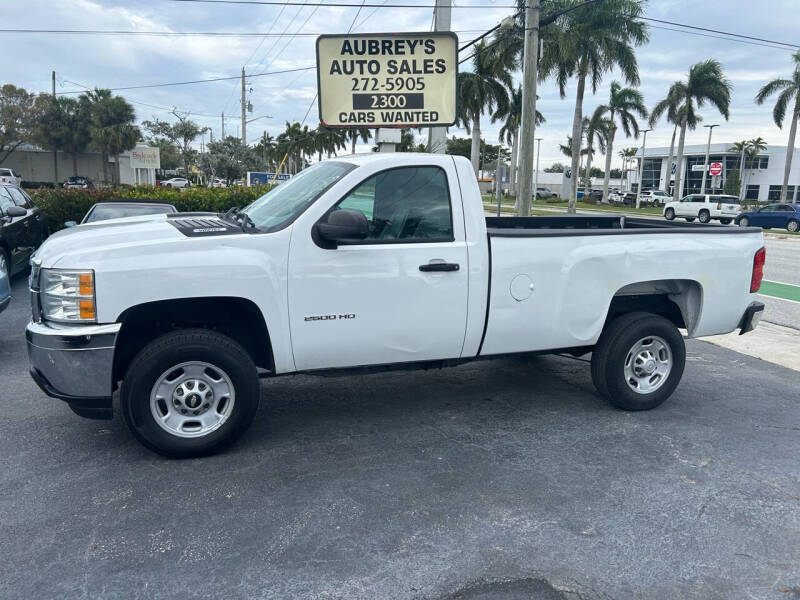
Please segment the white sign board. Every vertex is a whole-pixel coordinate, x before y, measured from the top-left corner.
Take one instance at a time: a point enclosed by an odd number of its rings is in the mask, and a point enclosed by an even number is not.
[[[146,169],[160,169],[160,150],[156,147],[135,147],[130,154],[130,167],[133,169],[139,168]]]
[[[452,32],[431,32],[427,33],[401,33],[322,35],[317,40],[317,69],[319,97],[319,117],[322,125],[329,127],[393,127],[450,126],[456,122],[456,78],[458,67],[457,55],[458,39]]]
[[[706,169],[706,165],[702,164],[695,164],[697,165],[692,165],[691,171],[695,172],[700,171],[705,171]]]

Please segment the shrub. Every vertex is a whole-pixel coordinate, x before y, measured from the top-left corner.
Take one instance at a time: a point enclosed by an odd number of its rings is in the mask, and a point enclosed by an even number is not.
[[[106,188],[89,190],[79,189],[50,189],[42,188],[32,191],[31,195],[47,220],[50,231],[54,232],[63,228],[65,220],[80,222],[93,204],[104,201],[125,200],[140,202],[155,202],[172,204],[181,212],[224,212],[235,206],[243,207],[249,204],[269,190],[269,186],[213,188],[190,188],[184,191],[173,188],[157,188],[149,186],[141,186],[134,188]]]
[[[29,190],[37,189],[42,188],[55,188],[55,184],[53,182],[35,181],[29,181],[23,180],[20,186],[24,189]]]

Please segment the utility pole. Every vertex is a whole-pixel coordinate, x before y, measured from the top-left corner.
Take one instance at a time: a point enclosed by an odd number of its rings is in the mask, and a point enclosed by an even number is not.
[[[713,128],[720,126],[717,124],[713,124],[711,125],[704,125],[704,127],[708,128],[709,132],[706,152],[705,155],[704,167],[702,176],[701,189],[700,193],[702,194],[706,193],[705,188],[707,173],[709,169],[709,162],[710,146]]]
[[[245,70],[242,66],[241,79],[241,119],[242,123],[241,128],[241,134],[242,144],[246,146],[246,112],[245,77]]]
[[[652,129],[641,130],[643,131],[642,155],[639,167],[638,184],[637,188],[636,203],[636,208],[639,209],[640,207],[640,199],[642,188],[643,164],[644,164],[646,141],[646,136],[647,132],[652,131]]]
[[[57,186],[59,178],[58,175],[57,152],[57,148],[54,144],[53,154],[54,172],[54,182]],[[56,76],[55,71],[52,71],[52,91],[54,103],[56,100]]]
[[[519,198],[520,216],[526,216],[530,215],[533,157],[533,144],[535,133],[535,125],[539,40],[540,12],[540,0],[530,0],[525,12],[525,20],[522,110],[519,157]]]
[[[435,4],[434,13],[435,31],[450,31],[451,27],[451,12],[452,0],[436,0]],[[447,137],[447,127],[430,127],[428,131],[428,151],[432,153],[437,153],[444,154],[446,149]]]
[[[533,197],[534,202],[536,197],[535,195],[538,189],[538,176],[539,168],[540,148],[541,142],[543,138],[536,138],[537,145],[536,156],[536,165],[534,173]]]
[[[495,173],[496,185],[497,213],[497,217],[501,216],[502,187],[503,166],[501,159],[501,153],[502,145],[498,143],[498,152],[496,164],[496,169]]]
[[[221,117],[221,140],[224,141],[225,139],[225,117],[224,112],[222,112]]]

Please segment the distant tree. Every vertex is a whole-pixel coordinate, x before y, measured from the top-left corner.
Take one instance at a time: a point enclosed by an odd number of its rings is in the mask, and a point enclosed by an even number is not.
[[[723,193],[729,195],[739,196],[741,189],[740,173],[738,169],[730,169],[727,173],[723,189]]]
[[[621,179],[622,177],[622,170],[618,168],[612,168],[610,171],[610,178],[615,179]]]
[[[206,176],[209,183],[216,177],[230,181],[244,177],[247,171],[257,171],[260,160],[255,148],[243,144],[239,137],[229,136],[224,139],[210,142],[206,145],[206,152],[199,156],[200,167]]]
[[[147,141],[148,145],[159,148],[160,160],[161,169],[171,170],[181,166],[182,162],[180,154],[177,147],[173,143],[166,139],[162,138],[152,139]]]
[[[106,174],[108,157],[115,157],[115,166],[112,172],[112,183],[119,184],[120,175],[119,168],[119,157],[121,153],[134,148],[141,138],[141,132],[135,124],[135,112],[132,106],[121,96],[113,96],[110,90],[104,89],[96,89],[84,95],[90,107],[91,119],[89,130],[93,145],[100,150],[103,158],[104,176],[107,180]]]
[[[470,138],[460,138],[453,136],[447,140],[446,150],[446,154],[462,156],[469,159],[470,157],[471,143],[472,143]]]
[[[598,167],[591,167],[589,173],[590,171],[590,177],[593,178],[603,178],[605,175],[605,171],[602,169]]]
[[[72,159],[73,175],[78,175],[77,155],[86,150],[91,140],[90,132],[91,116],[91,104],[85,96],[77,99],[64,96],[54,97],[43,93],[36,98],[37,114],[36,124],[34,128],[33,138],[37,145],[47,150],[61,150],[71,155]]]
[[[11,84],[4,84],[0,89],[0,165],[4,162],[16,149],[23,142],[31,139],[33,130],[36,120],[35,95]]]
[[[177,150],[183,164],[185,174],[188,176],[190,164],[197,158],[198,152],[191,145],[199,136],[208,131],[209,127],[201,127],[196,123],[188,118],[186,114],[173,109],[172,114],[178,120],[173,123],[157,119],[144,121],[142,125],[151,135],[151,141],[164,140],[172,144]]]
[[[543,172],[552,173],[563,173],[567,168],[567,166],[560,162],[556,162],[549,167],[543,169]]]

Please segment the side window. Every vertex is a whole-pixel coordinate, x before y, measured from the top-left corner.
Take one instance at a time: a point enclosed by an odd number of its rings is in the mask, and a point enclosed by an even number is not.
[[[777,210],[781,212],[794,212],[792,207],[788,205],[780,205]]]
[[[8,187],[7,191],[11,194],[12,198],[16,205],[27,209],[31,207],[25,195],[19,190],[13,187]]]
[[[777,208],[778,205],[772,204],[771,205],[767,205],[763,207],[758,211],[760,212],[775,212]]]
[[[696,203],[705,203],[705,196],[703,195],[693,195],[692,198],[691,202]]]
[[[16,205],[8,192],[6,187],[0,187],[0,211],[3,215],[7,209]]]
[[[414,242],[441,242],[453,240],[450,197],[445,172],[439,167],[422,166],[397,168],[381,172],[367,179],[339,202],[333,210],[344,209],[361,211],[370,223],[370,232],[365,242],[369,243]]]

